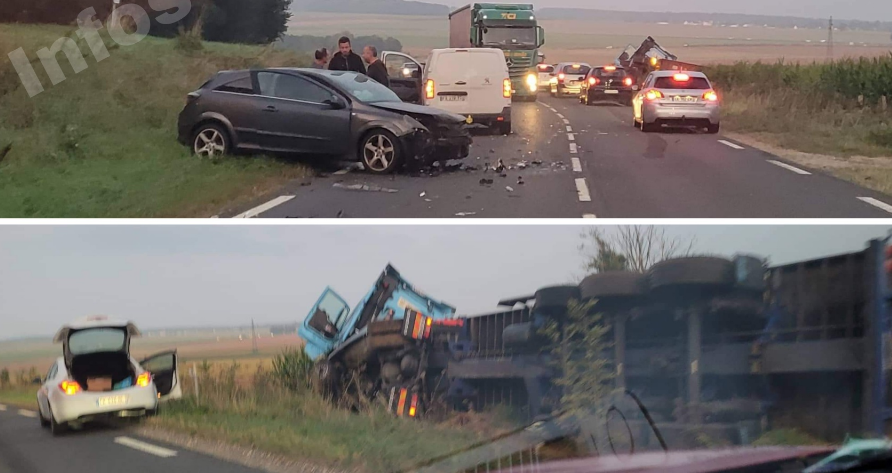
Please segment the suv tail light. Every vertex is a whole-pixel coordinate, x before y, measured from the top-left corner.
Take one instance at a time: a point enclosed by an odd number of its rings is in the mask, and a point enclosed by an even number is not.
[[[428,79],[425,85],[425,95],[426,99],[434,99],[435,95],[435,85],[433,80],[432,79]]]
[[[649,90],[645,95],[646,99],[651,101],[664,98],[664,94],[661,92],[657,90]]]
[[[600,81],[598,78],[594,77],[590,77],[589,80],[589,84],[593,86],[596,85],[597,85],[601,82]]]
[[[144,372],[137,377],[136,384],[141,387],[147,387],[149,384],[151,380],[151,374],[148,372]]]
[[[503,97],[506,98],[511,98],[512,94],[512,88],[510,79],[507,78],[503,80]]]
[[[710,102],[714,102],[718,101],[718,97],[716,92],[712,90],[708,90],[710,91],[705,92],[702,97],[703,99]]]
[[[82,389],[79,384],[75,381],[65,380],[67,381],[62,381],[59,385],[60,390],[67,395],[74,395],[82,391]]]
[[[623,82],[626,86],[632,86],[633,84],[633,79],[630,77],[626,77]]]

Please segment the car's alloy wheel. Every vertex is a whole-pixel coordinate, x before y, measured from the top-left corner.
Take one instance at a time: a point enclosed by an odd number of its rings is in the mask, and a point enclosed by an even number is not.
[[[229,153],[229,146],[228,139],[224,130],[215,125],[200,127],[194,136],[193,145],[193,150],[196,155],[200,157],[218,157]]]
[[[381,130],[368,134],[360,148],[363,164],[368,171],[379,174],[384,174],[392,172],[399,165],[400,153],[394,136],[388,132]]]

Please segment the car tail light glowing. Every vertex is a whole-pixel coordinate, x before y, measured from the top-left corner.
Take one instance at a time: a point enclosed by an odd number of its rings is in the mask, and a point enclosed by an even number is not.
[[[627,86],[631,86],[633,85],[633,81],[632,78],[628,77],[624,79],[624,84]]]
[[[718,97],[716,92],[711,90],[709,90],[702,95],[703,99],[707,101],[714,102],[718,101]]]
[[[72,381],[66,380],[67,381],[62,381],[59,385],[60,390],[64,392],[67,395],[74,395],[82,391],[82,389],[76,381]]]
[[[435,96],[435,85],[433,80],[432,79],[428,79],[425,85],[425,97],[428,99],[433,99]]]
[[[690,76],[686,74],[677,74],[673,75],[673,80],[677,82],[686,82],[690,81]]]
[[[137,377],[136,384],[141,387],[147,387],[149,384],[151,380],[151,374],[148,372],[144,372]]]
[[[654,90],[650,90],[645,95],[646,99],[651,101],[664,98],[664,96],[660,91]]]
[[[410,417],[414,417],[416,416],[418,400],[418,394],[413,394],[411,398],[410,408],[408,413]]]
[[[589,84],[595,86],[593,85],[598,85],[600,81],[599,80],[598,78],[592,77],[590,78],[589,79]]]
[[[565,80],[566,76],[564,73],[560,73],[558,76],[558,80],[561,81]]]
[[[512,94],[512,88],[510,79],[504,79],[503,82],[503,97],[506,98],[511,98]]]

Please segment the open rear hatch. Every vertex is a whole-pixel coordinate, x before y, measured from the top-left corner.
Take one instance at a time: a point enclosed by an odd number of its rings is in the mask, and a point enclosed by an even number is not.
[[[56,335],[53,341],[63,344],[63,350],[66,366],[73,379],[87,391],[101,392],[130,387],[134,384],[136,374],[129,356],[130,339],[140,333],[133,323],[112,321],[102,316],[96,316],[62,327]]]

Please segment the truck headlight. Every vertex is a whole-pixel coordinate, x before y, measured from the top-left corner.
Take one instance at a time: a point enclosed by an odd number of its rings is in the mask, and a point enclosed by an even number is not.
[[[526,82],[529,87],[530,91],[536,91],[538,88],[538,77],[534,74],[529,74],[526,78]]]

